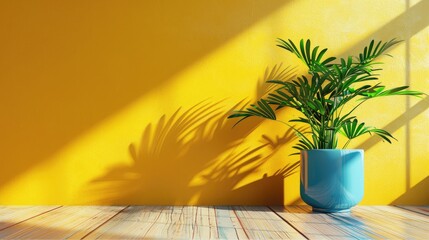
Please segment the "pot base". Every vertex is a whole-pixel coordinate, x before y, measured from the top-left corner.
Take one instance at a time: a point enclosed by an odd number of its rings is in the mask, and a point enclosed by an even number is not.
[[[313,207],[312,210],[313,212],[326,213],[348,213],[350,212],[350,208],[348,209],[331,209],[317,208]]]

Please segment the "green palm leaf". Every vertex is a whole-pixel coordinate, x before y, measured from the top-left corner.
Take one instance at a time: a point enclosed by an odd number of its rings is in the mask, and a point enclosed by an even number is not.
[[[396,140],[390,133],[385,130],[372,127],[365,126],[365,123],[358,123],[357,119],[354,119],[354,120],[346,122],[343,126],[341,132],[349,139],[346,143],[344,147],[348,147],[347,146],[350,141],[351,140],[364,134],[369,134],[373,133],[377,135],[388,142],[391,143],[391,139],[395,139]]]
[[[366,91],[359,94],[365,97],[362,99],[368,99],[377,97],[381,97],[399,95],[405,95],[421,97],[426,94],[418,91],[407,90],[405,90],[409,88],[409,86],[403,86],[385,90],[384,91],[385,87],[380,85],[375,88],[370,89]]]
[[[227,117],[230,118],[241,118],[234,126],[238,124],[240,122],[249,117],[261,117],[263,118],[275,120],[276,116],[274,112],[266,100],[262,99],[261,99],[255,104],[251,104],[250,107],[245,110],[234,111],[234,113]]]
[[[267,82],[278,88],[266,95],[255,104],[250,105],[247,109],[233,112],[228,118],[240,118],[236,124],[249,117],[259,117],[281,122],[293,129],[299,138],[299,142],[293,148],[301,150],[324,148],[332,149],[337,147],[338,139],[338,133],[344,134],[348,140],[344,147],[348,145],[350,141],[365,134],[375,134],[390,143],[394,137],[388,132],[384,130],[367,126],[363,123],[359,123],[356,116],[351,114],[366,101],[378,97],[403,95],[421,97],[426,95],[422,92],[409,90],[407,85],[388,89],[379,82],[378,73],[382,69],[378,67],[381,63],[374,60],[383,55],[388,55],[387,51],[400,42],[395,39],[385,42],[372,40],[357,57],[348,56],[335,62],[336,57],[326,57],[327,48],[322,49],[318,46],[312,47],[312,41],[301,39],[297,45],[291,39],[285,40],[279,38],[277,46],[293,54],[308,67],[308,74],[285,81],[282,81],[274,75],[269,77],[278,79],[267,79]],[[276,111],[284,108],[293,108],[303,114],[292,118],[289,122],[307,125],[310,131],[303,131],[288,123],[277,120]]]

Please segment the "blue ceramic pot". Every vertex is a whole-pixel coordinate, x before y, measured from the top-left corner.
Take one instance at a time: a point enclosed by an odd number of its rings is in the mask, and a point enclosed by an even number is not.
[[[313,211],[324,212],[346,212],[361,201],[363,197],[364,187],[364,166],[363,162],[364,154],[363,150],[316,149],[312,150],[301,151],[301,164],[300,191],[301,197],[305,203],[313,207]]]

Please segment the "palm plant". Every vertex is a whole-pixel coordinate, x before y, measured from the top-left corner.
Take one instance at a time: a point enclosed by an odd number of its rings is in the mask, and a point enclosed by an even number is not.
[[[340,58],[335,64],[336,57],[324,58],[327,48],[319,51],[319,46],[312,48],[310,40],[300,40],[299,48],[290,40],[278,39],[278,46],[292,53],[302,61],[308,68],[308,74],[289,81],[284,81],[273,79],[266,81],[279,86],[276,90],[243,110],[234,111],[228,118],[241,118],[236,124],[250,117],[260,117],[281,122],[293,129],[299,138],[299,142],[293,147],[299,150],[322,149],[336,149],[338,145],[338,137],[340,132],[348,139],[343,148],[347,147],[350,141],[365,134],[375,134],[390,143],[394,137],[385,130],[374,127],[367,126],[353,115],[355,110],[368,100],[380,97],[399,95],[422,96],[423,92],[408,90],[408,86],[403,86],[390,89],[386,89],[378,79],[378,72],[383,69],[375,67],[382,63],[374,61],[383,54],[391,47],[400,42],[394,39],[386,42],[380,41],[376,44],[373,39],[357,57]],[[302,113],[302,115],[287,122],[277,120],[276,111],[285,107],[292,108]],[[300,123],[308,126],[307,130],[297,129],[292,123]]]

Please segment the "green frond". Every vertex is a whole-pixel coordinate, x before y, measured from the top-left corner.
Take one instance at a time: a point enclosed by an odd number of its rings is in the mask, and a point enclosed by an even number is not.
[[[380,63],[376,59],[383,55],[388,55],[388,51],[400,42],[395,39],[385,42],[371,40],[367,46],[363,48],[362,52],[356,56],[349,56],[337,59],[336,57],[326,55],[328,49],[313,45],[310,39],[301,39],[296,45],[291,39],[285,40],[279,38],[276,45],[293,54],[307,66],[309,74],[291,78],[287,80],[280,79],[277,74],[266,74],[267,83],[272,84],[276,89],[254,104],[250,105],[247,109],[234,112],[228,118],[239,118],[238,123],[249,117],[258,117],[279,121],[293,129],[300,141],[293,147],[298,150],[317,149],[332,149],[338,146],[338,134],[342,133],[348,140],[344,147],[352,140],[365,134],[373,134],[390,143],[394,138],[388,131],[368,126],[359,122],[353,112],[365,102],[373,98],[379,97],[403,95],[421,97],[426,94],[419,91],[408,90],[408,86],[404,86],[388,89],[379,81]],[[295,117],[288,122],[293,123],[304,124],[309,130],[303,131],[288,123],[278,120],[275,111],[287,107],[298,110],[302,115]],[[272,71],[277,73],[277,68]]]
[[[251,104],[250,107],[244,110],[234,111],[233,114],[229,115],[228,118],[240,118],[240,119],[234,126],[236,125],[247,118],[252,117],[259,117],[274,120],[276,120],[276,115],[275,113],[266,100],[262,99],[261,99],[255,104]]]
[[[395,139],[396,140],[390,133],[385,130],[367,126],[365,126],[365,123],[358,123],[357,119],[353,119],[352,121],[348,121],[343,125],[341,133],[342,133],[350,140],[345,144],[345,148],[351,140],[365,134],[371,134],[373,133],[380,137],[384,140],[390,143],[391,143],[391,139]]]
[[[365,92],[360,93],[360,95],[365,97],[362,99],[368,99],[377,97],[381,97],[399,95],[405,95],[412,96],[421,97],[426,94],[422,92],[419,91],[405,90],[409,88],[409,86],[403,86],[385,90],[384,91],[385,87],[380,85],[374,88],[368,89],[368,91],[363,91]]]

